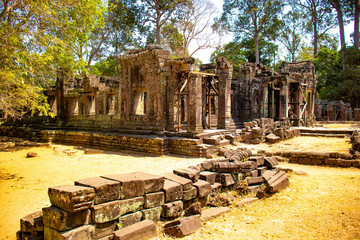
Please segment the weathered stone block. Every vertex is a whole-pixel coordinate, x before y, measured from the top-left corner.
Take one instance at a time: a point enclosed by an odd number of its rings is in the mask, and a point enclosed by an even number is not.
[[[246,179],[246,180],[249,186],[250,185],[255,185],[262,184],[264,180],[263,177],[249,177],[247,178]]]
[[[42,216],[42,211],[39,211],[32,213],[20,219],[20,230],[23,232],[39,232],[43,231],[44,228]]]
[[[142,217],[143,217],[143,213],[141,211],[137,211],[139,212],[131,213],[124,215],[119,218],[119,223],[121,227],[122,228],[126,227],[141,221]]]
[[[246,169],[255,170],[258,166],[257,167],[257,162],[251,161],[247,161],[243,162],[237,162],[235,163],[241,167],[241,172],[242,172]]]
[[[190,179],[178,176],[178,175],[171,173],[166,173],[162,175],[167,179],[180,184],[183,186],[183,190],[185,191],[191,189],[193,186],[192,181]]]
[[[299,164],[310,165],[323,165],[325,161],[324,159],[310,158],[299,158],[298,164],[299,162]]]
[[[196,202],[192,204],[187,208],[186,209],[184,213],[184,216],[189,216],[201,214],[202,211],[201,204],[200,202]]]
[[[263,191],[264,187],[263,185],[253,185],[248,187],[248,192],[251,193],[256,193],[262,191]]]
[[[204,209],[201,214],[201,221],[206,222],[204,221],[208,221],[220,215],[230,211],[230,208],[228,207],[217,207],[219,208],[214,208]]]
[[[137,197],[139,196],[143,196],[145,192],[145,182],[141,179],[137,178],[136,175],[129,173],[131,174],[118,174],[102,176],[104,178],[112,180],[119,181],[121,184],[121,191],[120,198],[123,199],[127,199]]]
[[[198,197],[204,197],[208,195],[212,192],[211,184],[209,182],[201,180],[199,180],[193,184],[198,190]]]
[[[120,199],[120,182],[107,179],[99,177],[95,177],[91,178],[83,179],[75,181],[75,185],[90,187],[94,188],[95,192],[95,196],[94,203],[98,204],[111,201]]]
[[[267,170],[262,174],[262,178],[263,177],[265,181],[269,181],[271,177],[275,175],[275,174],[279,172],[280,171],[274,170]]]
[[[43,224],[48,226],[59,231],[63,231],[74,228],[78,226],[89,224],[91,223],[91,217],[90,210],[88,209],[81,211],[73,212],[69,212],[64,210],[57,207],[51,206],[53,207],[46,207],[42,209],[43,219]]]
[[[265,161],[264,158],[264,156],[250,156],[248,159],[248,161],[252,161],[257,163],[257,166],[263,166]]]
[[[208,182],[211,184],[214,184],[216,179],[216,173],[207,171],[203,171],[201,172],[200,173],[200,179]]]
[[[275,159],[277,158],[271,157],[264,157],[264,165],[269,168],[272,168],[279,164],[277,160]]]
[[[287,175],[285,174],[283,175],[277,179],[271,182],[270,183],[271,179],[268,183],[269,185],[268,187],[269,191],[273,193],[278,192],[284,189],[288,186],[289,186],[289,180]]]
[[[141,172],[136,172],[132,173],[135,177],[136,178],[143,180],[145,184],[144,193],[152,193],[161,191],[161,190],[163,187],[164,182],[165,178],[163,176],[157,175]]]
[[[200,229],[202,225],[201,223],[200,216],[198,215],[193,215],[195,216],[186,217],[179,220],[176,220],[169,223],[164,226],[164,232],[169,235],[175,237],[183,237],[191,234],[195,232]]]
[[[265,167],[259,167],[258,169],[257,167],[258,175],[258,176],[262,176],[262,174],[268,169]]]
[[[90,208],[94,204],[95,192],[93,188],[77,186],[67,185],[51,187],[48,190],[48,194],[52,205],[65,210],[71,212],[81,211]]]
[[[218,175],[217,173],[216,181],[220,183],[223,187],[227,187],[235,184],[236,183],[235,179],[233,175],[229,173],[219,173]]]
[[[340,156],[340,158],[348,160],[353,158],[353,155],[349,153],[341,153]]]
[[[331,152],[330,155],[331,158],[340,158],[341,154],[337,152]]]
[[[200,175],[200,171],[192,168],[180,168],[182,169],[177,169],[173,170],[173,173],[182,177],[188,178],[189,179],[193,182],[195,182],[199,179]]]
[[[141,211],[143,215],[142,219],[144,220],[159,221],[160,219],[163,207],[162,206],[158,206],[158,207],[147,209],[145,209],[141,210]]]
[[[352,161],[351,160],[337,159],[331,158],[329,158],[325,160],[325,165],[332,166],[347,167],[351,167],[352,163]]]
[[[174,202],[174,201],[182,199],[183,192],[183,188],[182,185],[175,182],[169,180],[165,180],[163,190],[165,194],[165,202]]]
[[[164,204],[165,200],[165,197],[164,192],[158,192],[156,193],[149,193],[144,195],[144,200],[145,202],[144,207],[147,208],[151,208],[159,206]]]
[[[183,195],[182,199],[183,201],[187,201],[193,199],[197,197],[198,191],[196,187],[192,187],[190,190],[184,191],[183,190]]]
[[[112,221],[104,223],[99,223],[95,224],[95,235],[96,239],[99,239],[107,236],[113,234],[117,226],[117,222],[115,221]]]
[[[234,162],[215,162],[217,163],[213,163],[213,168],[211,169],[215,172],[224,173],[240,173],[242,168],[242,165],[238,164]]]
[[[120,200],[120,211],[121,215],[123,215],[127,213],[139,211],[139,210],[143,209],[144,203],[144,197],[137,197],[130,199]]]
[[[92,210],[92,219],[94,223],[103,223],[108,222],[114,220],[118,218],[122,215],[122,213],[120,205],[120,200],[116,200],[116,201],[109,202],[101,204],[95,205]]]
[[[71,230],[60,232],[47,226],[44,227],[44,239],[49,240],[95,240],[95,227],[92,225],[85,225]]]
[[[137,240],[148,239],[153,237],[156,236],[156,226],[154,222],[150,220],[145,220],[140,222],[139,222],[119,230],[114,233],[114,239],[117,240],[128,240],[132,239]]]
[[[180,216],[183,210],[183,202],[181,201],[174,201],[176,202],[167,203],[163,205],[163,208],[161,216],[165,218],[174,218]]]
[[[220,184],[222,183],[215,183],[211,185],[212,191],[213,192],[221,192],[222,185]]]
[[[352,166],[355,167],[360,168],[360,160],[351,160],[352,162]]]

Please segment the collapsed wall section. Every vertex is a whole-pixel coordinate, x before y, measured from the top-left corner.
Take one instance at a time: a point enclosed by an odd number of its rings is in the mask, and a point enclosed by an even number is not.
[[[147,239],[156,235],[156,226],[153,222],[161,220],[167,221],[183,216],[184,212],[187,217],[172,222],[165,225],[165,232],[170,235],[180,237],[190,234],[201,227],[200,214],[201,208],[209,204],[216,206],[222,203],[218,202],[220,192],[229,190],[258,192],[264,189],[270,194],[280,191],[289,185],[288,176],[283,172],[274,169],[278,163],[273,157],[251,156],[251,151],[238,149],[239,150],[226,152],[227,157],[204,162],[198,165],[173,170],[173,172],[157,175],[141,172],[107,175],[77,180],[73,185],[66,185],[50,187],[48,191],[51,206],[26,216],[20,220],[20,230],[17,234],[18,239],[90,239]],[[183,222],[197,226],[182,228],[187,225]]]

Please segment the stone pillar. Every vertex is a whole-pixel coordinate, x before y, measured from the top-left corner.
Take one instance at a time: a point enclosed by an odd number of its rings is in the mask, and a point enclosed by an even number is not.
[[[227,59],[223,57],[218,57],[216,60],[216,74],[218,77],[219,84],[218,91],[219,91],[218,98],[218,129],[230,129],[231,111],[231,84],[233,69],[233,67],[231,63],[227,61]]]
[[[279,107],[280,105],[279,114],[279,119],[283,119],[288,117],[288,85],[286,80],[284,81],[282,81],[282,83],[280,91],[280,100]]]
[[[189,108],[188,115],[189,113],[188,119],[189,119],[187,123],[188,125],[188,132],[195,133],[203,132],[202,121],[202,80],[201,76],[194,75],[190,75],[189,79],[188,80],[188,87],[187,85],[188,91],[189,103],[188,110]]]

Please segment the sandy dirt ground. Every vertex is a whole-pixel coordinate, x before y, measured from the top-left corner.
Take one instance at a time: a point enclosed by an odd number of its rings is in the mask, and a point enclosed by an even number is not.
[[[270,198],[260,200],[241,207],[233,207],[230,212],[223,215],[204,224],[201,230],[184,238],[187,240],[208,239],[206,240],[231,239],[257,240],[268,239],[321,239],[325,240],[332,239],[347,239],[349,240],[360,239],[360,169],[350,168],[345,169],[339,168],[322,167],[288,164],[281,163],[283,166],[305,171],[310,175],[306,176],[291,174],[290,181],[290,186],[281,192],[274,195]],[[164,236],[163,239],[169,239]]]
[[[74,150],[74,147],[56,145],[52,145],[57,149],[43,147],[37,148],[26,149],[14,152],[0,152],[0,239],[16,239],[15,234],[20,228],[19,219],[26,215],[50,205],[47,194],[47,189],[52,186],[71,184],[80,179],[108,174],[127,173],[138,171],[142,171],[150,173],[158,174],[171,171],[176,168],[189,166],[197,164],[205,160],[198,158],[188,158],[181,156],[159,156],[146,154],[126,152],[120,153],[111,153],[91,155],[85,155],[84,151],[75,149],[76,153],[70,157],[62,151],[67,150]],[[39,155],[34,158],[26,158],[26,154],[31,151]]]
[[[350,138],[339,138],[317,137],[297,137],[291,139],[274,144],[263,143],[255,145],[249,144],[240,144],[240,146],[244,146],[256,152],[259,150],[263,150],[271,152],[280,151],[295,151],[318,152],[331,152],[348,153],[351,146]],[[231,148],[236,148],[236,146],[232,146]]]
[[[291,176],[291,187],[269,199],[258,201],[244,208],[235,208],[228,214],[205,224],[204,228],[200,232],[186,238],[191,239],[327,239],[354,239],[359,238],[360,226],[360,184],[360,169],[346,169],[295,165],[293,168],[307,170],[309,176]],[[157,174],[170,171],[176,168],[201,163],[204,159],[179,156],[158,156],[131,152],[113,153],[107,152],[103,154],[91,155],[85,155],[83,150],[68,146],[58,145],[53,145],[49,148],[44,147],[27,149],[10,152],[0,152],[0,239],[15,239],[15,234],[19,229],[19,219],[28,214],[50,205],[47,194],[48,187],[67,184],[73,184],[75,180],[107,174],[141,171]],[[350,147],[348,139],[344,138],[325,138],[299,137],[273,145],[264,144],[247,146],[255,151],[259,149],[270,150],[282,149],[287,150],[330,151],[347,152]],[[26,152],[35,152],[39,155],[34,158],[26,158]],[[65,154],[63,150],[75,150],[72,155]],[[321,231],[328,231],[324,235]]]

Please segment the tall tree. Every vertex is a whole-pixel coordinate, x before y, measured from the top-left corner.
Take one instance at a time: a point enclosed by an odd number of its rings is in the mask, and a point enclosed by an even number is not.
[[[291,57],[290,61],[294,62],[295,60],[296,53],[300,47],[301,41],[306,32],[303,26],[303,15],[295,11],[291,11],[284,15],[283,20],[283,24],[281,32],[280,32],[278,40],[283,44],[289,53]]]
[[[359,27],[360,9],[360,1],[358,0],[354,0],[354,14],[355,12],[354,19],[354,47],[355,49],[359,49],[359,39],[360,35],[359,31]]]
[[[0,6],[0,56],[2,60],[0,64],[0,109],[11,117],[15,118],[34,111],[42,111],[45,115],[49,108],[44,97],[41,92],[42,88],[48,86],[50,80],[54,80],[57,76],[65,76],[77,71],[81,71],[84,65],[78,57],[78,43],[85,43],[88,39],[89,33],[94,29],[94,16],[90,16],[89,12],[97,11],[98,7],[102,4],[101,0],[92,1],[80,0],[71,1],[67,0],[61,1],[51,0],[37,1],[33,0],[25,1],[10,1],[2,0]]]
[[[228,25],[230,29],[234,32],[237,39],[249,36],[255,40],[256,63],[260,63],[259,44],[260,39],[274,39],[277,32],[280,26],[280,21],[278,17],[281,13],[284,5],[282,0],[273,0],[275,1],[267,0],[232,0],[228,1],[225,1],[223,7],[223,13],[221,19],[223,23]]]
[[[155,27],[155,43],[161,45],[161,29],[164,25],[173,15],[178,8],[182,5],[188,3],[188,0],[144,0],[139,3],[139,14],[143,15],[145,22],[151,22]]]
[[[313,50],[314,58],[318,51],[319,39],[324,35],[332,28],[337,24],[336,18],[332,10],[331,5],[327,1],[323,0],[287,0],[295,9],[295,11],[304,11],[305,16],[309,16],[309,20],[307,26],[307,30],[312,33],[312,38]]]
[[[220,34],[218,30],[212,27],[214,23],[213,18],[214,15],[218,14],[218,10],[213,3],[207,0],[193,0],[188,4],[183,6],[181,10],[180,16],[174,21],[174,24],[182,35],[183,37],[182,49],[183,51],[182,56],[192,56],[199,50],[218,46],[220,43]],[[191,43],[196,43],[196,47],[193,51],[189,52],[189,48]]]

